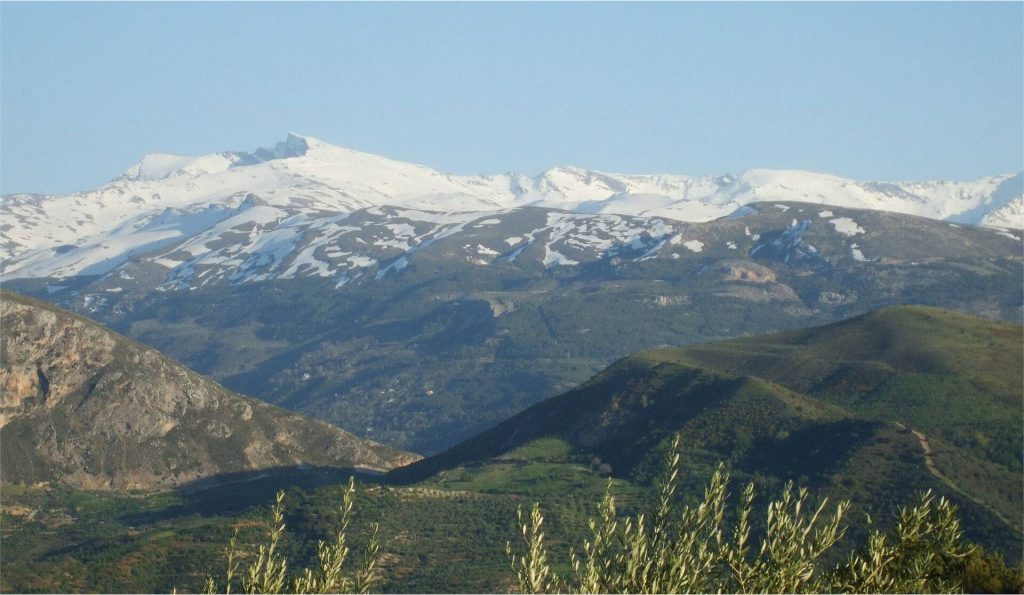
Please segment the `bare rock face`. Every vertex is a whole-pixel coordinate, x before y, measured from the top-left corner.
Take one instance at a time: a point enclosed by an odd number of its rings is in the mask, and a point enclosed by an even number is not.
[[[242,397],[160,355],[156,351],[115,334],[90,321],[31,299],[2,291],[0,301],[0,475],[4,482],[30,483],[55,481],[86,489],[155,489],[172,487],[222,474],[306,465],[384,471],[409,463],[419,457],[358,438],[334,426]]]

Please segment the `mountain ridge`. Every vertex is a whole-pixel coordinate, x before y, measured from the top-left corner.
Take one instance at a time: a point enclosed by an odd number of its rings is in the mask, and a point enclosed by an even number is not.
[[[232,473],[270,471],[278,468],[316,466],[382,471],[409,462],[417,457],[352,435],[336,427],[236,394],[164,357],[155,350],[119,336],[89,320],[32,299],[5,291],[0,292],[0,318],[3,322],[0,413],[4,482],[27,483],[54,481],[86,489],[157,489],[180,486]]]
[[[591,469],[621,479],[645,482],[655,477],[663,448],[676,432],[683,433],[685,475],[724,459],[741,472],[820,486],[839,497],[849,497],[851,487],[863,492],[855,501],[905,498],[907,487],[951,490],[968,514],[984,519],[1003,543],[1019,553],[1021,532],[1020,511],[1022,394],[1022,327],[928,306],[894,306],[823,326],[683,347],[648,350],[620,359],[575,388],[534,405],[446,451],[388,473],[399,484],[422,482],[459,485],[496,477],[497,466],[513,477],[494,479],[496,491],[531,476],[530,463],[547,461],[559,449],[573,454],[558,461],[580,465],[589,460]]]
[[[157,213],[170,209],[189,213],[211,208],[226,210],[237,208],[251,195],[276,208],[347,213],[370,207],[395,207],[447,213],[483,213],[530,206],[560,209],[580,213],[618,215],[700,222],[725,216],[748,204],[770,201],[795,201],[842,207],[891,211],[957,222],[1017,229],[1024,227],[1024,174],[997,175],[968,182],[861,182],[830,175],[794,170],[753,169],[737,174],[698,177],[672,174],[628,175],[570,167],[554,167],[532,177],[516,173],[468,176],[445,174],[427,166],[402,162],[325,143],[314,138],[292,134],[272,147],[249,152],[225,152],[193,157],[164,154],[149,154],[104,187],[62,196],[6,195],[0,205],[5,224],[0,230],[0,252],[5,274],[25,258],[40,257],[42,251],[102,242],[124,226],[139,227]]]

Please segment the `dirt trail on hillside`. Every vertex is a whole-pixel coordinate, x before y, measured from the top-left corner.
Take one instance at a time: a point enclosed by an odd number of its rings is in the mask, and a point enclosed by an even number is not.
[[[895,426],[905,431],[909,430],[918,440],[922,449],[924,456],[925,466],[928,471],[951,489],[997,516],[1001,520],[1016,531],[1021,532],[1022,528],[1001,513],[989,504],[965,491],[939,470],[935,463],[933,455],[933,450],[926,435],[922,432],[907,427],[901,423],[897,422],[893,422]]]

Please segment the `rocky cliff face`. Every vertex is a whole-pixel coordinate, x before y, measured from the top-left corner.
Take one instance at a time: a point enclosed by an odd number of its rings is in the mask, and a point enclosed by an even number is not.
[[[147,489],[171,487],[222,474],[305,465],[385,471],[419,458],[354,436],[335,427],[240,396],[160,355],[154,350],[117,335],[85,319],[33,300],[5,292],[0,293],[0,476],[4,482],[33,483],[53,480],[89,489]]]

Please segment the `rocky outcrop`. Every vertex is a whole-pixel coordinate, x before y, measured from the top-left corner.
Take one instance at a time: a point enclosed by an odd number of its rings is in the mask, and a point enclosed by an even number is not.
[[[356,437],[336,427],[235,394],[146,347],[111,332],[90,321],[31,299],[2,291],[0,301],[0,477],[5,482],[30,483],[56,481],[87,489],[151,489],[172,487],[222,474],[300,466],[350,468],[383,471],[414,461],[419,457]]]

